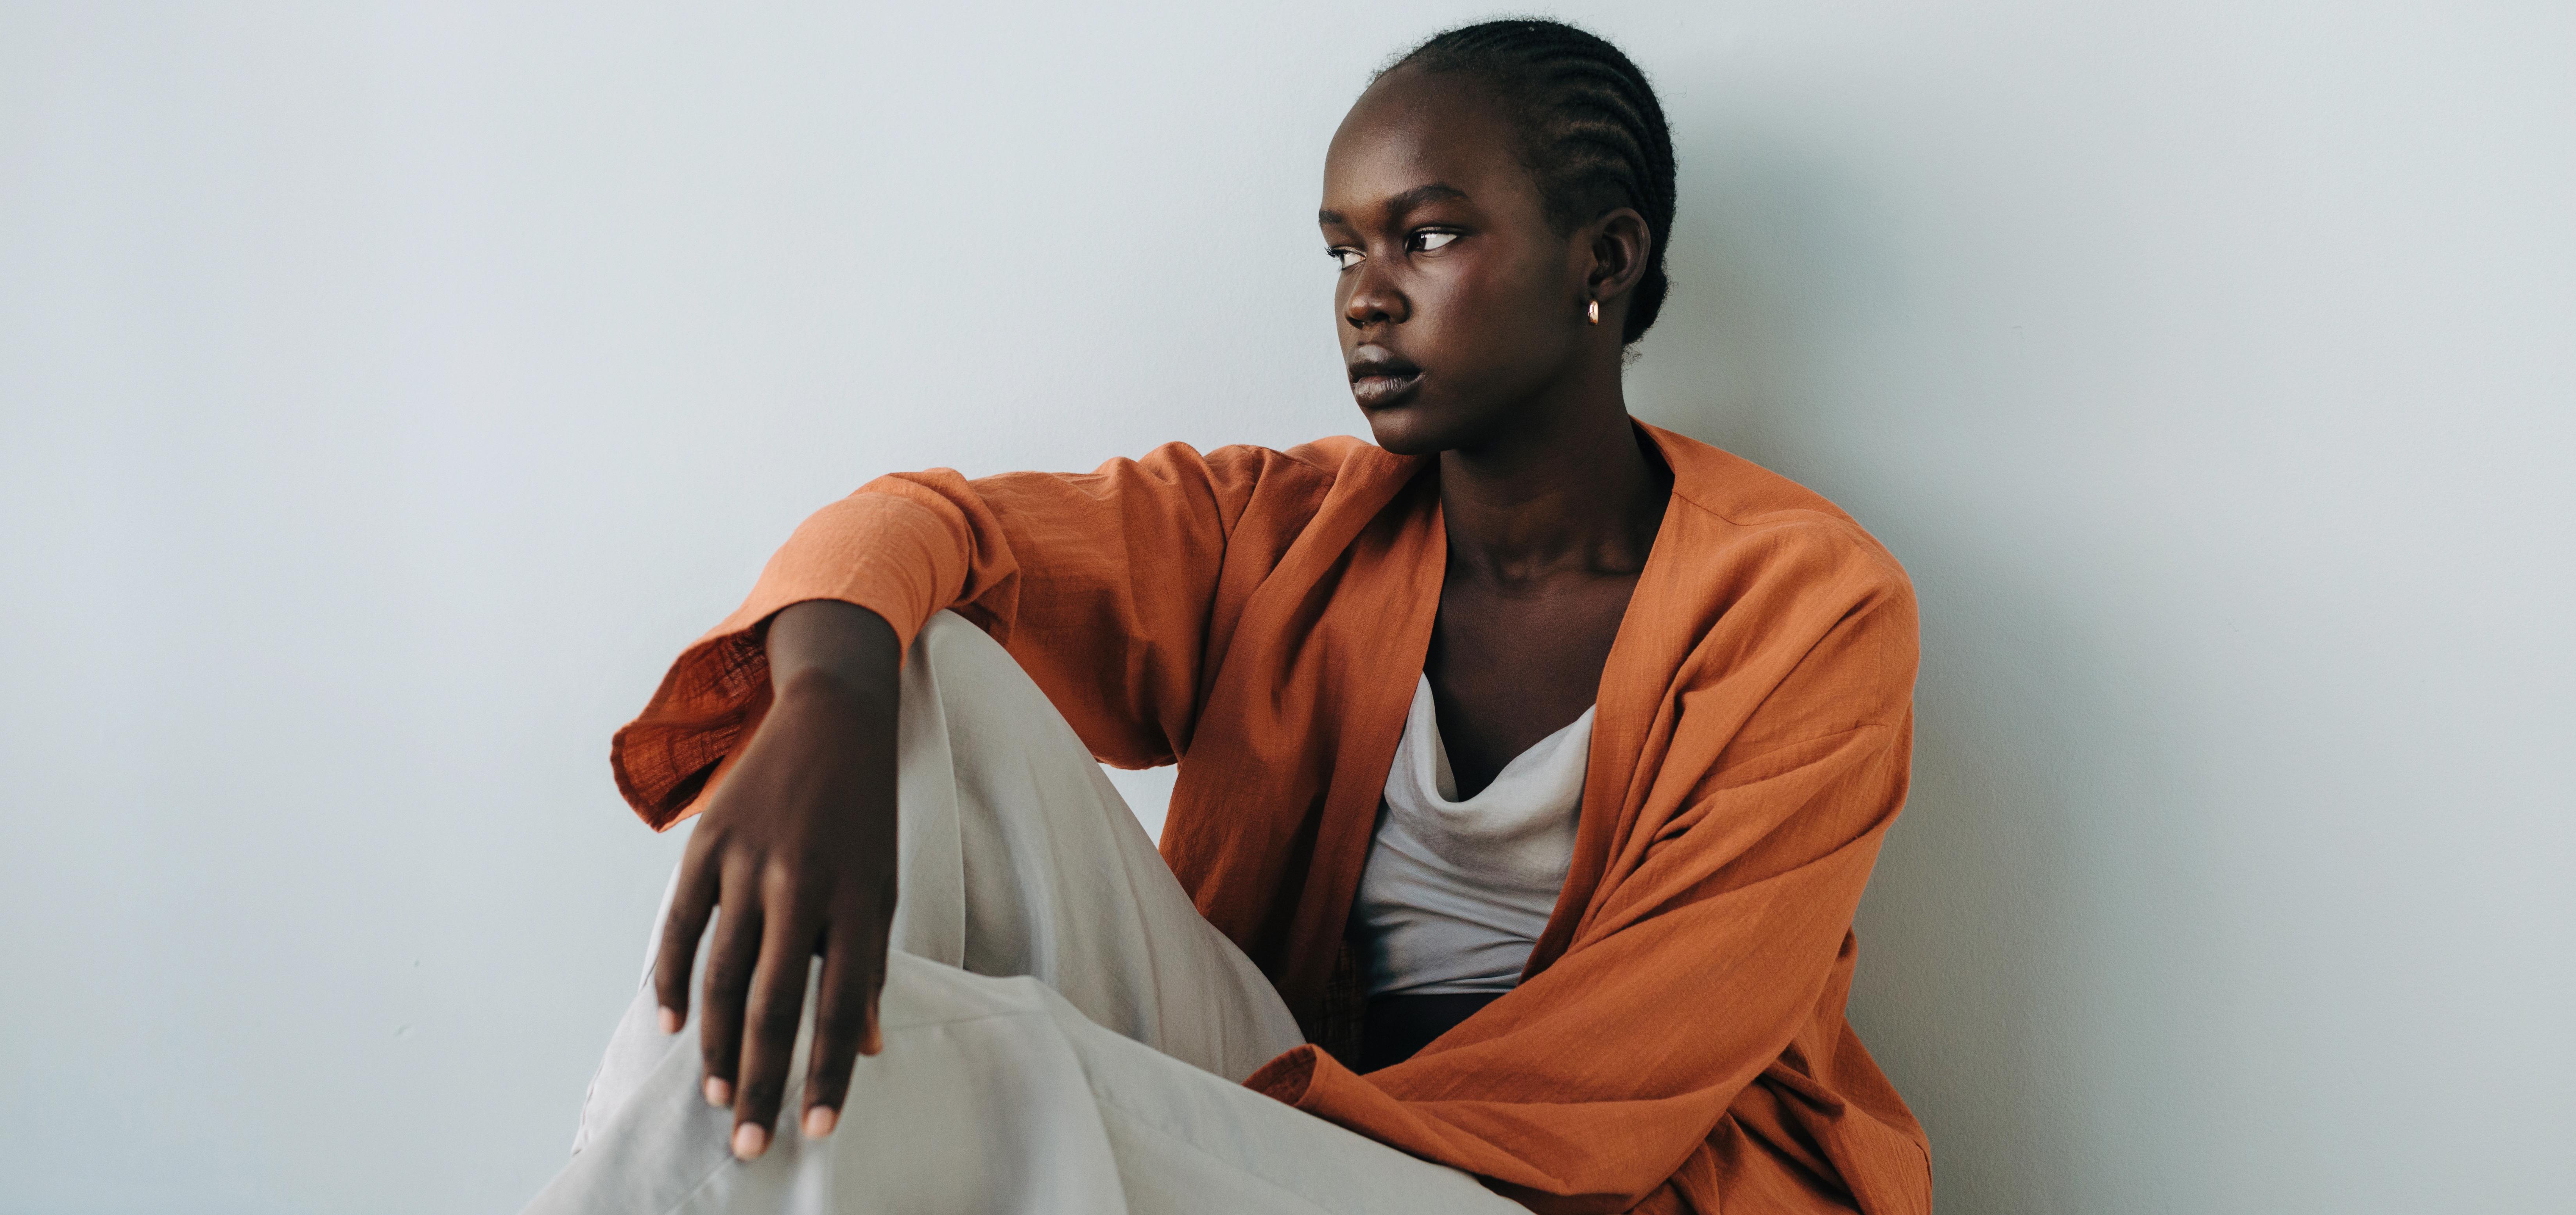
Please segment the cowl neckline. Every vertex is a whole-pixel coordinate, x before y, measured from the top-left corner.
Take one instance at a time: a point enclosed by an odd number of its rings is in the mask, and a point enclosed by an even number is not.
[[[1597,705],[1588,706],[1573,720],[1546,735],[1509,760],[1487,785],[1470,798],[1458,799],[1456,780],[1439,727],[1434,693],[1426,673],[1419,676],[1404,731],[1426,744],[1409,749],[1413,771],[1402,774],[1411,778],[1418,802],[1453,811],[1470,811],[1503,798],[1496,795],[1497,789],[1518,784],[1531,773],[1555,768],[1564,751],[1573,746],[1587,749]]]

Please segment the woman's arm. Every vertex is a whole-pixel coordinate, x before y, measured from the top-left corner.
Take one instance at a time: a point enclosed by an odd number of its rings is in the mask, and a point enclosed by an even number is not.
[[[680,656],[641,715],[617,734],[610,757],[621,791],[647,823],[663,829],[692,811],[717,763],[743,746],[770,689],[770,663],[757,629],[781,609],[808,600],[837,600],[870,610],[891,626],[899,649],[937,610],[954,609],[1003,642],[1099,757],[1131,768],[1169,762],[1185,748],[1195,721],[1202,663],[1228,632],[1239,603],[1312,518],[1355,440],[1285,451],[1233,446],[1202,454],[1178,443],[1083,474],[1014,473],[970,480],[946,469],[882,477],[810,517],[771,559],[744,605]]]
[[[769,623],[765,647],[773,690],[771,707],[720,787],[707,797],[681,869],[654,972],[663,1030],[675,1033],[685,1021],[694,956],[712,914],[722,908],[708,960],[700,1026],[707,1101],[735,1110],[734,1151],[747,1158],[762,1153],[774,1126],[803,1009],[810,957],[824,956],[804,1114],[809,1135],[830,1132],[857,1054],[878,1049],[877,1011],[896,896],[896,731],[900,642],[881,615],[844,602],[815,599],[785,608]]]
[[[942,470],[882,478],[807,520],[771,561],[744,606],[680,657],[642,716],[619,733],[611,755],[622,792],[657,829],[699,813],[655,970],[665,1026],[684,1023],[694,954],[713,916],[700,1023],[709,1101],[735,1108],[737,1153],[758,1155],[776,1123],[813,955],[825,957],[804,1114],[813,1133],[826,1133],[845,1094],[855,1054],[875,1049],[875,1015],[895,897],[897,672],[911,637],[936,610],[955,608],[1004,642],[1097,755],[1135,766],[1168,761],[1186,746],[1212,632],[1231,627],[1220,601],[1231,569],[1247,587],[1286,549],[1329,487],[1337,464],[1316,452],[1229,448],[1204,455],[1177,444],[1085,474],[1017,473],[973,480]]]

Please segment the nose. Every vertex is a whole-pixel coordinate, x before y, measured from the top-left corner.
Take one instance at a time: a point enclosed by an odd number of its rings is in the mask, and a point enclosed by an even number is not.
[[[1403,322],[1409,314],[1409,300],[1374,269],[1374,258],[1360,266],[1353,276],[1350,292],[1342,307],[1343,318],[1353,329],[1365,329],[1374,324]]]

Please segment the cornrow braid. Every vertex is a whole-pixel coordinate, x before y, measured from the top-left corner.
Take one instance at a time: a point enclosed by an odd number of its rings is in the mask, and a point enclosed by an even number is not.
[[[1655,320],[1669,288],[1663,261],[1675,205],[1675,168],[1669,128],[1653,90],[1638,67],[1610,42],[1576,27],[1545,19],[1501,19],[1453,29],[1436,35],[1382,70],[1380,76],[1402,67],[1475,76],[1495,86],[1515,119],[1524,162],[1538,182],[1551,224],[1564,233],[1621,206],[1633,207],[1643,217],[1652,241],[1646,269],[1634,291],[1624,324],[1623,343],[1634,343]]]

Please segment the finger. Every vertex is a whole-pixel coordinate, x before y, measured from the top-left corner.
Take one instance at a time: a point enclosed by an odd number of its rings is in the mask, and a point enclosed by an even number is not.
[[[897,886],[892,874],[885,877],[878,894],[878,904],[862,950],[869,964],[863,972],[865,991],[863,1033],[860,1049],[862,1054],[873,1056],[883,1048],[880,1009],[882,989],[886,980],[890,950],[890,929],[897,902]]]
[[[756,890],[747,879],[729,875],[723,884],[722,907],[716,919],[699,1015],[706,1101],[721,1108],[733,1106],[745,995],[753,975],[760,947],[761,919]]]
[[[806,1136],[819,1139],[832,1133],[846,1100],[856,1059],[860,1053],[875,1054],[882,1042],[876,1012],[885,972],[887,936],[881,924],[872,928],[855,915],[844,915],[826,929],[825,954],[803,1116]]]
[[[733,1150],[740,1159],[755,1159],[766,1150],[775,1127],[799,1029],[820,917],[792,906],[792,893],[779,883],[771,889],[759,967],[748,997],[737,1097]]]
[[[701,852],[694,846],[684,860],[663,925],[653,973],[660,1027],[665,1034],[676,1033],[685,1022],[689,1003],[689,987],[695,956],[713,907],[717,888],[712,871]]]

